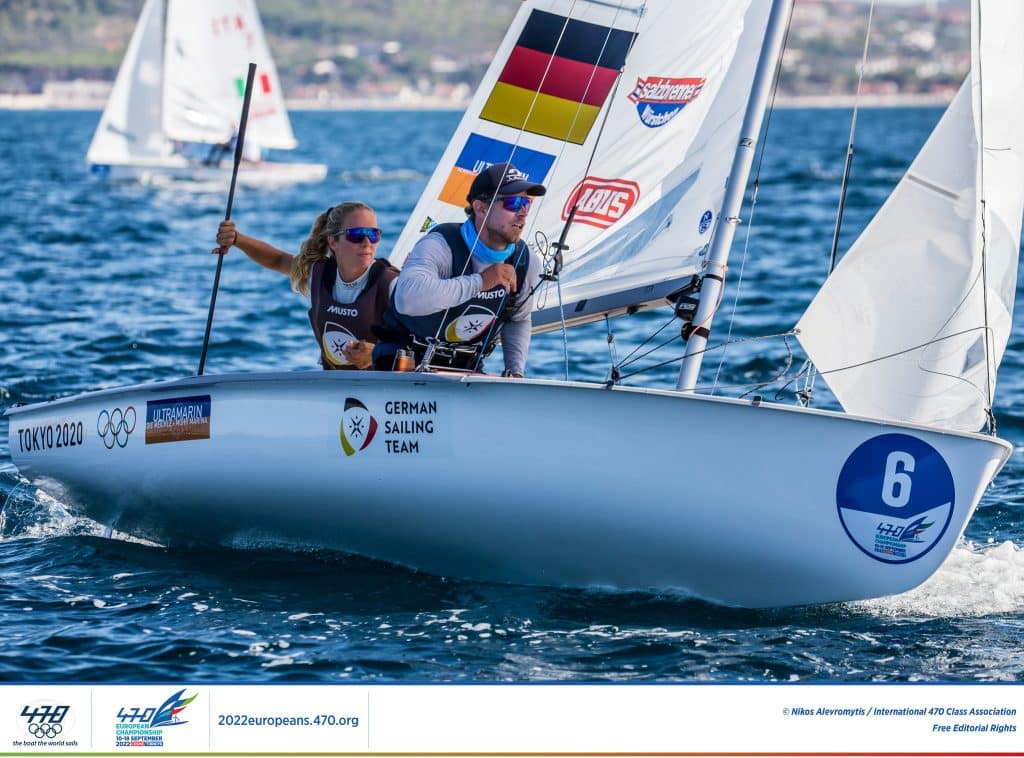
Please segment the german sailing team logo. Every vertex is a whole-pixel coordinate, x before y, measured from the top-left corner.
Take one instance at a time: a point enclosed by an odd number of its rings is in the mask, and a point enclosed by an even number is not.
[[[369,446],[377,432],[378,426],[376,419],[372,416],[364,404],[355,398],[349,396],[346,400],[340,428],[340,436],[341,444],[346,456],[351,456]]]
[[[588,176],[577,184],[569,194],[562,213],[562,220],[567,220],[575,202],[576,206],[574,221],[600,228],[608,228],[622,218],[638,201],[640,194],[639,185],[634,181],[623,179],[604,179],[592,176]]]
[[[466,308],[464,312],[450,323],[445,331],[445,338],[448,342],[455,343],[470,342],[482,336],[491,326],[496,318],[496,314],[485,307],[477,305],[473,305]]]
[[[348,329],[334,322],[327,322],[324,327],[322,342],[324,354],[329,362],[337,366],[348,365],[349,361],[343,352],[345,345],[356,337]]]
[[[906,434],[884,434],[868,440],[856,448],[843,465],[837,482],[836,497],[839,518],[846,533],[858,548],[872,558],[885,563],[909,563],[928,553],[945,534],[950,523],[955,505],[955,485],[949,466],[937,450],[924,441]]]
[[[116,446],[123,448],[127,445],[128,439],[135,429],[137,418],[137,413],[132,405],[124,409],[118,408],[100,410],[97,420],[97,433],[107,449],[112,449]]]
[[[683,78],[658,77],[638,78],[632,93],[627,96],[636,106],[641,123],[651,128],[656,128],[664,125],[674,117],[700,94],[706,82],[704,78],[693,77]]]
[[[196,699],[198,692],[190,697],[185,697],[185,690],[181,689],[170,696],[159,707],[133,705],[123,706],[118,710],[115,728],[115,743],[117,747],[164,747],[164,729],[189,723],[181,717],[186,707]]]

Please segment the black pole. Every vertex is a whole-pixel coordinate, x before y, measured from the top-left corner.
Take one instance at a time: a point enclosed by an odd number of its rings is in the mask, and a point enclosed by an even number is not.
[[[248,71],[239,127],[236,139],[233,168],[225,215],[225,220],[230,220],[237,177],[242,155],[252,90],[256,69],[256,63],[249,63]],[[197,375],[202,376],[204,371],[216,300],[223,262],[224,254],[218,254],[216,269],[204,337],[201,356]]]

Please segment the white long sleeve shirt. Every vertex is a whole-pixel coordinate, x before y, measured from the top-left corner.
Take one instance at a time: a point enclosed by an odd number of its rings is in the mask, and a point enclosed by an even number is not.
[[[403,265],[394,290],[395,305],[398,311],[409,316],[424,316],[459,305],[481,293],[483,284],[481,272],[491,265],[470,256],[471,272],[452,272],[452,253],[443,237],[437,233],[428,233],[417,242]],[[531,320],[533,300],[532,295],[502,327],[501,336],[506,371],[524,374],[531,335]],[[519,293],[533,291],[539,282],[542,264],[538,255],[531,250],[527,281],[517,283]]]

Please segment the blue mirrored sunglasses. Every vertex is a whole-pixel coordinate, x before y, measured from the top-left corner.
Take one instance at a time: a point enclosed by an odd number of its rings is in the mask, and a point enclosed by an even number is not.
[[[352,228],[338,230],[333,236],[337,238],[344,236],[347,241],[354,244],[358,244],[367,238],[373,245],[380,241],[382,233],[381,228],[371,227],[354,227]]]
[[[525,196],[518,195],[514,196],[504,197],[500,199],[502,207],[507,211],[517,213],[524,209],[528,210],[532,203],[532,198]]]

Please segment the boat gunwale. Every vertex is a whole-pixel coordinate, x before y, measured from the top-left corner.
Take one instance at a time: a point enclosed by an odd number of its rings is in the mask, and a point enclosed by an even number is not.
[[[178,388],[189,389],[226,384],[282,384],[292,382],[409,382],[454,382],[462,384],[506,384],[555,388],[619,392],[750,407],[765,411],[794,413],[838,418],[859,423],[972,439],[989,441],[1004,449],[1003,465],[1013,450],[1012,444],[1003,438],[979,432],[967,432],[913,423],[861,416],[830,409],[810,408],[773,402],[757,401],[669,389],[613,385],[605,383],[531,378],[510,378],[493,375],[434,372],[327,371],[311,369],[299,371],[239,372],[186,377],[99,389],[45,401],[9,407],[3,413],[7,417],[70,405],[77,402],[130,392],[165,394]]]

